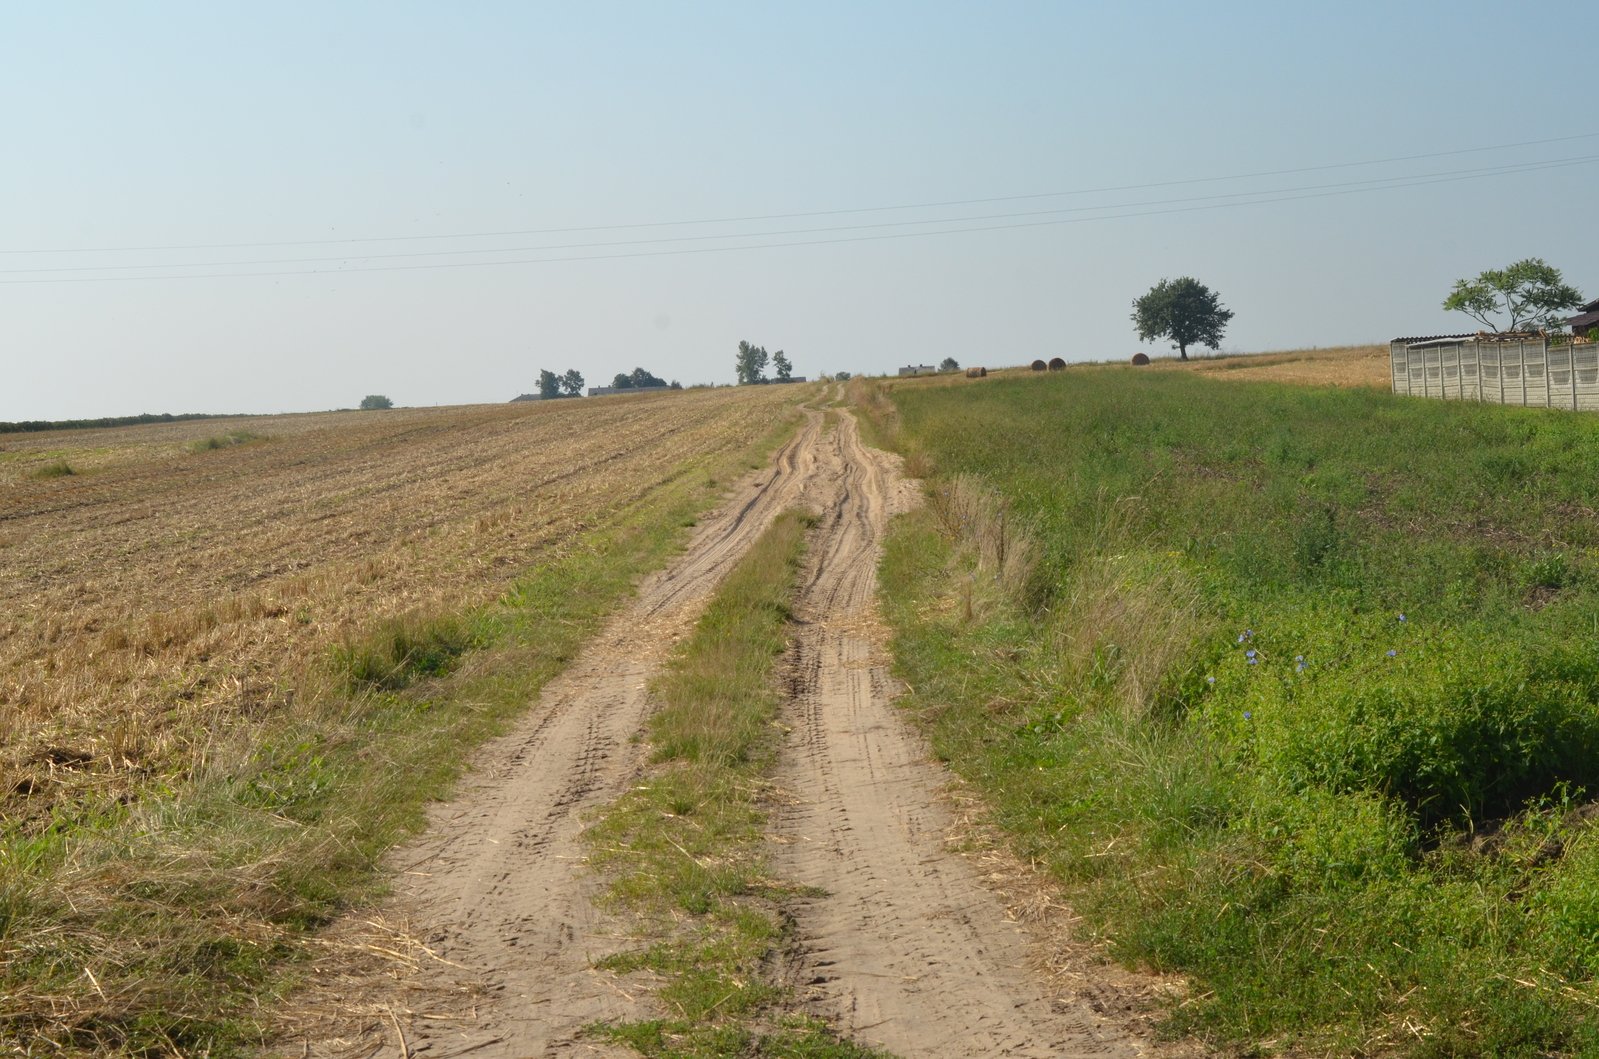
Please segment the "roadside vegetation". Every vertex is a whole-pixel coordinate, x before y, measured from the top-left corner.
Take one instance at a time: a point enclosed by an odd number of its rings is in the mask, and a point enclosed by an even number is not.
[[[629,793],[612,805],[585,835],[594,848],[593,863],[609,880],[608,903],[635,921],[639,947],[602,963],[614,972],[647,974],[666,1016],[632,1023],[595,1026],[592,1032],[654,1057],[780,1056],[819,1059],[860,1059],[875,1054],[837,1038],[820,1021],[782,1011],[786,993],[776,974],[787,939],[783,902],[796,888],[770,877],[763,850],[769,792],[765,780],[781,739],[775,722],[781,696],[772,670],[787,644],[787,624],[810,516],[791,511],[774,522],[725,581],[697,625],[651,687],[660,704],[648,727],[654,764]]]
[[[1410,400],[1376,392],[1214,382],[1185,373],[1109,368],[955,386],[856,387],[858,403],[928,481],[930,504],[899,522],[888,546],[882,582],[899,665],[939,754],[979,789],[1024,856],[1050,869],[1119,960],[1191,978],[1169,1027],[1264,1055],[1295,1046],[1320,1054],[1530,1055],[1599,1053],[1599,688],[1599,437],[1589,416]]]
[[[314,930],[382,886],[374,870],[384,849],[422,824],[425,802],[447,792],[470,748],[511,723],[648,570],[661,566],[730,481],[792,430],[794,408],[770,392],[690,396],[666,409],[447,409],[284,419],[272,423],[273,444],[251,448],[236,475],[185,474],[180,426],[129,429],[136,452],[110,452],[84,482],[13,483],[1,512],[19,532],[0,540],[9,576],[0,583],[0,952],[0,1050],[26,1055],[249,1055],[271,1031],[270,1001],[290,988],[318,948]]]

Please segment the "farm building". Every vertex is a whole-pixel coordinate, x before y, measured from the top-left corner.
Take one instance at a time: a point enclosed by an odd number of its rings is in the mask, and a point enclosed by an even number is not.
[[[902,377],[923,375],[924,374],[936,374],[937,370],[934,366],[928,365],[907,365],[898,369],[898,375]]]
[[[1566,322],[1571,329],[1573,335],[1593,339],[1599,339],[1599,299],[1583,305],[1579,315],[1569,318]]]
[[[511,403],[534,401],[545,399],[539,394],[522,394],[512,399]]]

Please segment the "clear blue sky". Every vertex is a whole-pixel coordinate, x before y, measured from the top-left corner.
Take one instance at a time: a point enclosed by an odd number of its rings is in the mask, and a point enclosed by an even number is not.
[[[1599,133],[1591,3],[809,3],[12,3],[0,17],[0,420],[179,411],[293,411],[352,405],[373,391],[407,405],[499,401],[534,388],[538,368],[579,369],[593,385],[638,365],[683,382],[731,381],[738,340],[785,348],[799,372],[884,372],[908,361],[1007,364],[1041,355],[1122,359],[1141,348],[1128,320],[1131,301],[1161,278],[1189,274],[1214,287],[1237,314],[1223,348],[1248,351],[1357,342],[1470,326],[1438,307],[1454,278],[1538,255],[1599,298],[1599,244],[1592,221],[1599,163],[1458,180],[1466,169],[1599,156],[1599,138],[1257,178],[1245,175]],[[1151,215],[1149,211],[1244,200],[1173,201],[1435,174],[1447,183]],[[974,204],[721,223],[451,239],[413,237],[650,224],[1004,198],[1147,184],[1166,186]],[[728,251],[724,247],[1018,224],[1003,230]],[[296,245],[74,253],[39,251],[264,243]],[[423,264],[530,259],[540,263],[418,269]]]

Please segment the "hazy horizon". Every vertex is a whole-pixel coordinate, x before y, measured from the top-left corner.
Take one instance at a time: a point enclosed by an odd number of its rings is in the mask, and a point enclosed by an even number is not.
[[[1223,351],[1325,347],[1476,328],[1440,305],[1454,280],[1525,257],[1543,257],[1590,298],[1599,297],[1599,245],[1579,226],[1599,184],[1599,133],[1585,128],[1574,41],[1589,11],[1578,3],[1350,5],[1334,8],[915,4],[667,7],[643,4],[437,6],[357,2],[248,9],[173,2],[135,9],[107,3],[8,10],[0,37],[8,158],[0,188],[13,207],[0,221],[0,420],[89,418],[150,412],[271,413],[350,407],[370,392],[413,406],[504,401],[535,389],[538,370],[578,369],[592,386],[639,366],[686,385],[730,382],[740,339],[788,352],[797,374],[889,372],[903,362],[1008,364],[1056,354],[1073,361],[1167,354],[1166,344],[1139,344],[1128,319],[1132,300],[1162,278],[1195,275],[1236,312]],[[1460,60],[1488,46],[1516,76]]]

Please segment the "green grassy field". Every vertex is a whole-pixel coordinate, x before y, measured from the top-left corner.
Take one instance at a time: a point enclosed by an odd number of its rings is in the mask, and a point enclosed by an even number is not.
[[[1170,1027],[1266,1054],[1290,1045],[1325,1054],[1502,1055],[1599,1054],[1599,832],[1591,827],[1599,778],[1599,420],[1566,414],[1399,399],[1383,393],[1203,381],[1186,375],[1109,369],[950,386],[894,386],[892,414],[876,404],[881,431],[929,474],[930,505],[899,523],[885,559],[884,591],[899,663],[940,755],[982,790],[1023,853],[1050,867],[1120,960],[1192,977]]]

